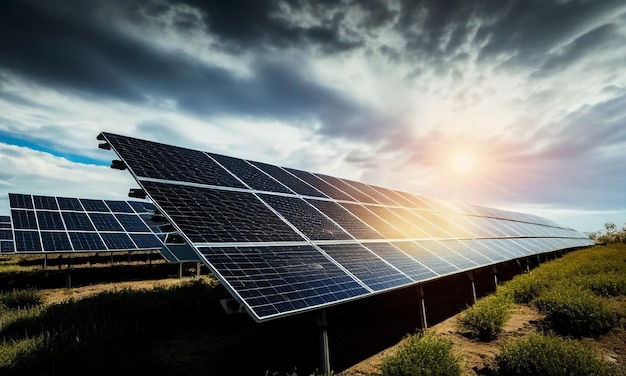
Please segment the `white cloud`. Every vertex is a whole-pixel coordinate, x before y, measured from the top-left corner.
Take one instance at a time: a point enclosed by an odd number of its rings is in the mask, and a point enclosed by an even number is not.
[[[127,199],[128,189],[138,187],[131,175],[126,171],[113,170],[108,167],[75,163],[50,154],[22,147],[0,143],[0,163],[3,167],[0,173],[0,213],[9,214],[8,193],[16,193],[85,198],[120,199]]]

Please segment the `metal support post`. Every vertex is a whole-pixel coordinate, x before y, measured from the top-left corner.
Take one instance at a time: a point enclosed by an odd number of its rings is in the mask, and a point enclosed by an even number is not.
[[[71,288],[72,286],[71,266],[71,265],[69,261],[68,262],[66,272],[66,284],[67,288]]]
[[[196,277],[199,277],[201,274],[201,264],[202,263],[198,262],[196,264]]]
[[[427,329],[428,327],[427,321],[426,312],[425,298],[422,285],[420,285],[422,284],[418,285],[418,293],[420,301],[421,315],[421,319],[422,329]]]
[[[472,292],[473,303],[476,303],[477,299],[475,285],[473,273],[473,271],[469,271],[468,273],[467,271],[467,275],[470,280],[471,284],[471,288]]]
[[[492,268],[494,279],[494,286],[497,290],[498,282],[497,273],[497,269],[496,265],[493,265]]]
[[[330,375],[331,373],[330,356],[329,351],[328,330],[327,325],[326,311],[322,310],[320,315],[317,321],[319,332],[320,355],[322,375]]]
[[[183,263],[181,262],[180,261],[179,266],[178,278],[182,278],[183,276]]]
[[[44,270],[47,269],[47,254],[44,254],[43,268]]]
[[[530,266],[528,258],[525,259],[526,263],[526,271],[529,272],[530,272]]]

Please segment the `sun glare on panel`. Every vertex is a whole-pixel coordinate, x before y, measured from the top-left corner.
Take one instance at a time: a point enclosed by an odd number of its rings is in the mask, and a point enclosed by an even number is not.
[[[475,169],[476,161],[475,157],[471,154],[464,152],[460,152],[455,154],[451,157],[451,163],[452,167],[456,172],[461,173],[468,173]]]

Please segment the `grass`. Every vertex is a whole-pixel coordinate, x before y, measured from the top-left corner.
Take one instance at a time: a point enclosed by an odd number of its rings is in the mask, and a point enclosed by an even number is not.
[[[599,359],[594,351],[578,342],[572,340],[564,339],[554,335],[534,334],[528,338],[513,341],[507,344],[496,358],[497,366],[497,376],[523,376],[540,375],[563,376],[579,375],[596,376],[607,376],[612,375],[612,368]]]
[[[0,310],[3,305],[7,309],[14,309],[27,308],[40,305],[44,302],[43,301],[40,293],[37,289],[31,288],[26,289],[20,289],[22,290],[15,289],[5,292],[0,292]]]
[[[385,376],[457,376],[461,375],[460,359],[452,353],[452,342],[441,339],[427,331],[428,332],[415,334],[409,337],[403,345],[399,348],[395,354],[384,359],[380,367],[380,375]]]
[[[72,300],[44,307],[38,306],[5,310],[0,321],[0,375],[25,374],[47,374],[52,364],[70,374],[84,373],[88,369],[90,374],[147,373],[159,375],[175,374],[174,370],[169,369],[145,349],[145,344],[169,330],[184,328],[186,324],[198,321],[219,313],[219,305],[215,304],[223,292],[214,279],[203,278],[168,288],[157,288],[153,290],[128,290],[108,291],[80,300]],[[136,358],[143,358],[140,366]]]
[[[510,295],[515,302],[532,305],[545,314],[548,327],[563,335],[582,336],[599,336],[620,325],[624,313],[619,302],[626,294],[626,245],[617,244],[606,247],[597,247],[569,254],[558,260],[545,264],[528,274],[517,276],[503,287],[501,293]]]
[[[37,290],[13,290],[0,293],[0,375],[51,374],[55,373],[101,375],[118,373],[131,374],[175,375],[182,372],[158,356],[153,346],[170,333],[190,329],[191,323],[216,322],[215,328],[202,327],[209,339],[221,340],[217,327],[233,324],[212,319],[224,315],[216,301],[227,294],[214,280],[206,278],[167,288],[157,288],[153,290],[120,290],[104,292],[79,300],[69,300],[59,304],[42,305]],[[564,336],[599,336],[624,323],[626,312],[623,278],[626,274],[626,246],[614,245],[572,252],[557,260],[543,264],[528,274],[519,276],[499,287],[496,293],[481,300],[462,314],[464,329],[479,341],[496,338],[508,316],[512,302],[523,302],[536,307],[546,314],[547,327]],[[381,375],[409,374],[457,375],[459,359],[451,351],[451,343],[427,333],[410,337],[397,356],[386,358],[381,369]],[[523,350],[529,354],[551,343],[552,339],[541,339],[523,347],[509,343],[502,354]],[[245,339],[252,337],[252,330],[261,333],[262,325],[246,327]],[[538,356],[515,359],[516,364],[531,364]],[[505,362],[513,362],[514,358],[502,356],[499,360],[503,371]],[[569,348],[580,341],[567,340],[565,347]],[[277,333],[270,330],[272,324],[263,324],[274,337]],[[561,322],[563,328],[579,328],[575,330],[558,330]],[[581,328],[595,328],[589,332],[581,332]],[[575,348],[574,354],[583,353]],[[591,317],[599,322],[587,321]]]

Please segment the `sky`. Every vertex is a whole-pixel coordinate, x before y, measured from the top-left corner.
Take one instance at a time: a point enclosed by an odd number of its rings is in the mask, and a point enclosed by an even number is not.
[[[622,226],[626,221],[626,4],[623,0],[415,1],[336,1],[58,0],[2,0],[0,10],[0,214],[8,214],[7,192],[124,200],[130,188],[138,187],[129,173],[108,168],[115,153],[98,149],[96,135],[104,131],[342,177],[437,198],[538,214],[580,231],[597,231],[608,221]]]

